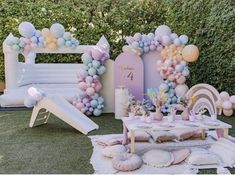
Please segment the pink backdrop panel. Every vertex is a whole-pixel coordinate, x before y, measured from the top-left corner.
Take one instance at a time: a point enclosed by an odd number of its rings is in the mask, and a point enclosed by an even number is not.
[[[115,87],[116,88],[123,86],[127,87],[132,95],[138,100],[142,100],[144,96],[144,68],[142,58],[137,55],[133,53],[129,52],[125,52],[123,53],[122,53],[116,58],[114,66]]]
[[[157,51],[153,51],[143,55],[142,57],[144,65],[144,92],[146,93],[148,88],[155,88],[159,87],[159,86],[163,81],[163,80],[158,71],[156,66],[157,60],[160,60],[161,58],[161,56],[159,52]]]

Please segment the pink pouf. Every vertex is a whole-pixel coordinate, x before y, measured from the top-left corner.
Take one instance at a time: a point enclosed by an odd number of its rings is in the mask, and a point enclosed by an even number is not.
[[[112,162],[114,168],[121,171],[132,171],[137,169],[141,167],[142,163],[142,160],[138,155],[129,153],[122,153],[124,154],[120,154],[113,157]]]

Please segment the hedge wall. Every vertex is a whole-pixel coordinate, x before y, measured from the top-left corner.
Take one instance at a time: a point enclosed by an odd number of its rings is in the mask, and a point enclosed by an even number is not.
[[[191,86],[198,83],[208,83],[214,86],[219,90],[226,90],[235,95],[235,44],[235,20],[234,1],[230,0],[190,0],[186,1],[180,0],[94,0],[16,0],[2,0],[0,10],[1,15],[0,18],[1,23],[0,38],[1,44],[7,36],[9,32],[19,36],[18,31],[18,25],[23,21],[30,21],[39,29],[47,27],[56,22],[63,24],[68,31],[72,32],[75,37],[83,44],[95,44],[99,39],[101,35],[105,35],[109,40],[111,47],[111,56],[113,60],[121,51],[121,49],[125,42],[124,40],[125,36],[132,35],[136,32],[148,33],[155,30],[158,25],[165,24],[178,34],[185,34],[189,36],[190,42],[198,46],[200,50],[200,58],[196,63],[190,64],[191,74],[188,83]],[[77,55],[39,55],[37,62],[79,62],[81,57]],[[0,79],[4,81],[3,53],[1,45],[0,52]]]

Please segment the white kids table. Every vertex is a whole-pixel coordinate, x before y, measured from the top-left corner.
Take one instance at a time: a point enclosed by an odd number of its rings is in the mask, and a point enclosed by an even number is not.
[[[202,130],[202,139],[206,138],[205,137],[205,130],[209,130],[212,129],[216,130],[217,136],[220,137],[227,137],[228,135],[228,129],[233,127],[232,126],[226,123],[216,119],[212,121],[210,116],[204,116],[202,120],[195,120],[194,122],[183,120],[181,118],[178,114],[175,119],[175,121],[169,123],[165,115],[162,121],[159,121],[153,120],[150,122],[145,122],[140,120],[142,119],[135,117],[136,118],[132,118],[126,117],[122,118],[123,124],[123,143],[124,145],[128,143],[128,134],[127,136],[128,131],[130,132],[131,146],[131,153],[135,153],[135,131],[141,130],[142,131],[165,131],[181,129],[195,129]]]

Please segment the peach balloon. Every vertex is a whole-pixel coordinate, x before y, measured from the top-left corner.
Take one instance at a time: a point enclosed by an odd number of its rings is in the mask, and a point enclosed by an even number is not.
[[[184,84],[186,80],[187,79],[183,76],[181,76],[175,81],[179,84]]]
[[[176,45],[172,44],[168,47],[173,51],[175,51],[177,49]]]
[[[47,46],[47,48],[51,50],[55,50],[56,48],[56,44],[54,43],[49,43]]]
[[[231,110],[230,108],[229,110],[223,109],[223,113],[224,115],[230,117],[228,116],[232,116],[233,112],[232,108]]]
[[[170,81],[174,81],[175,80],[175,76],[172,74],[168,76],[168,80]]]
[[[193,62],[197,60],[199,56],[199,49],[194,45],[188,45],[184,47],[182,51],[182,56],[185,61],[189,62]]]

